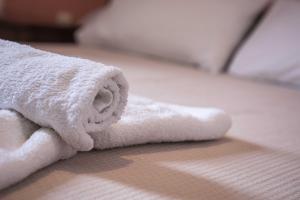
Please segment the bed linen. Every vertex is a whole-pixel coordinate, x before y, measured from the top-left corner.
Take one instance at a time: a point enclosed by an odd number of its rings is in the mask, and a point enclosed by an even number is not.
[[[79,56],[108,64],[119,66],[127,77],[133,93],[161,101],[192,106],[205,106],[222,108],[232,116],[233,126],[225,139],[215,142],[203,142],[168,144],[152,144],[94,152],[82,153],[71,159],[59,162],[48,167],[16,185],[0,192],[0,199],[172,199],[300,199],[300,134],[299,120],[300,116],[300,92],[292,89],[243,80],[224,75],[210,75],[194,69],[166,62],[116,52],[63,45],[44,45],[36,44],[36,47],[68,55]]]

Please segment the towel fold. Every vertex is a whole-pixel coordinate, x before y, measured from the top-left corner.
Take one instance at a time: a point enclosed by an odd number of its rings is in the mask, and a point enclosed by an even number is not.
[[[20,114],[10,110],[0,110],[0,184],[0,190],[23,179],[34,172],[48,165],[61,159],[66,159],[76,154],[76,150],[62,140],[60,136],[52,129],[48,128],[42,128],[21,116]]]
[[[229,116],[221,110],[212,108],[195,108],[162,103],[136,96],[130,96],[128,104],[120,121],[104,131],[91,133],[91,135],[94,140],[94,149],[105,149],[140,144],[160,142],[168,142],[191,141],[208,140],[221,138],[231,126],[231,121]],[[0,110],[0,174],[0,189],[8,186],[21,180],[37,170],[42,168],[61,159],[71,158],[78,151],[69,145],[51,129],[47,128],[42,128],[34,124],[17,113],[13,111],[5,110]]]
[[[130,94],[125,111],[118,123],[112,125],[107,129],[103,131],[100,134],[94,133],[90,135],[94,138],[96,149],[103,149],[148,143],[167,142],[190,141],[196,141],[217,139],[223,137],[223,136],[231,126],[231,120],[228,114],[219,109],[213,108],[208,108],[190,107],[158,102],[147,98],[131,95]]]
[[[41,126],[53,128],[63,139],[75,149],[83,151],[93,149],[93,140],[89,133],[102,131],[118,120],[126,104],[128,88],[128,85],[121,71],[117,68],[109,66],[83,59],[64,56],[39,50],[12,42],[0,40],[0,92],[1,96],[0,101],[0,108],[13,109],[19,112],[27,118]]]

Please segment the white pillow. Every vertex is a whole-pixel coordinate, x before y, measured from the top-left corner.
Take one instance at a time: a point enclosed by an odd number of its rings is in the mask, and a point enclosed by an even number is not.
[[[92,45],[100,45],[105,46],[158,56],[169,59],[184,62],[192,63],[214,72],[220,71],[233,49],[237,44],[244,33],[252,22],[257,13],[266,5],[267,0],[228,0],[224,1],[216,0],[113,0],[106,10],[101,11],[84,25],[77,33],[77,38],[80,43]]]
[[[254,33],[242,47],[234,59],[230,69],[231,74],[260,79],[283,82],[295,85],[300,88],[300,1],[292,0],[282,0],[275,3],[266,17],[258,27]]]

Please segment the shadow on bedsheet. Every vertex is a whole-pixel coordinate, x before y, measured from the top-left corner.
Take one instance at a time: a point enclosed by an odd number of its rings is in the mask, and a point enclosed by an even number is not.
[[[0,193],[0,199],[7,197],[10,199],[39,199],[52,193],[54,199],[59,193],[59,198],[65,199],[69,198],[76,197],[76,191],[67,191],[80,186],[84,188],[85,194],[94,193],[96,189],[89,191],[89,184],[93,184],[93,188],[97,187],[97,194],[101,195],[104,191],[100,190],[104,180],[112,181],[132,188],[136,188],[138,193],[144,191],[164,197],[183,199],[215,199],[217,196],[226,199],[248,199],[246,195],[214,180],[209,180],[200,174],[196,175],[190,173],[183,170],[177,170],[166,165],[166,163],[173,163],[198,162],[198,165],[205,161],[237,155],[244,154],[255,151],[263,152],[268,150],[259,146],[240,140],[232,138],[225,138],[218,141],[171,143],[141,145],[137,146],[100,151],[96,151],[81,153],[68,160],[58,162],[37,172],[25,180],[5,190]],[[56,190],[62,185],[67,192]],[[71,182],[77,179],[83,178],[84,182]],[[93,177],[93,182],[89,183],[89,177]],[[127,192],[123,192],[125,199]],[[82,191],[77,191],[79,196]],[[116,196],[118,191],[116,190]]]

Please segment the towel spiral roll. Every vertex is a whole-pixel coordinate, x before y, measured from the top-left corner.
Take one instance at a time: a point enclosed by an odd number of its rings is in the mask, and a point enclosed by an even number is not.
[[[128,84],[122,73],[118,68],[102,64],[79,58],[69,57],[35,49],[26,45],[22,45],[8,41],[0,40],[0,52],[2,56],[0,63],[0,108],[16,110],[27,118],[41,126],[53,128],[62,138],[67,143],[77,150],[86,151],[93,148],[93,140],[90,134],[94,132],[100,132],[119,120],[127,101],[128,91]]]

